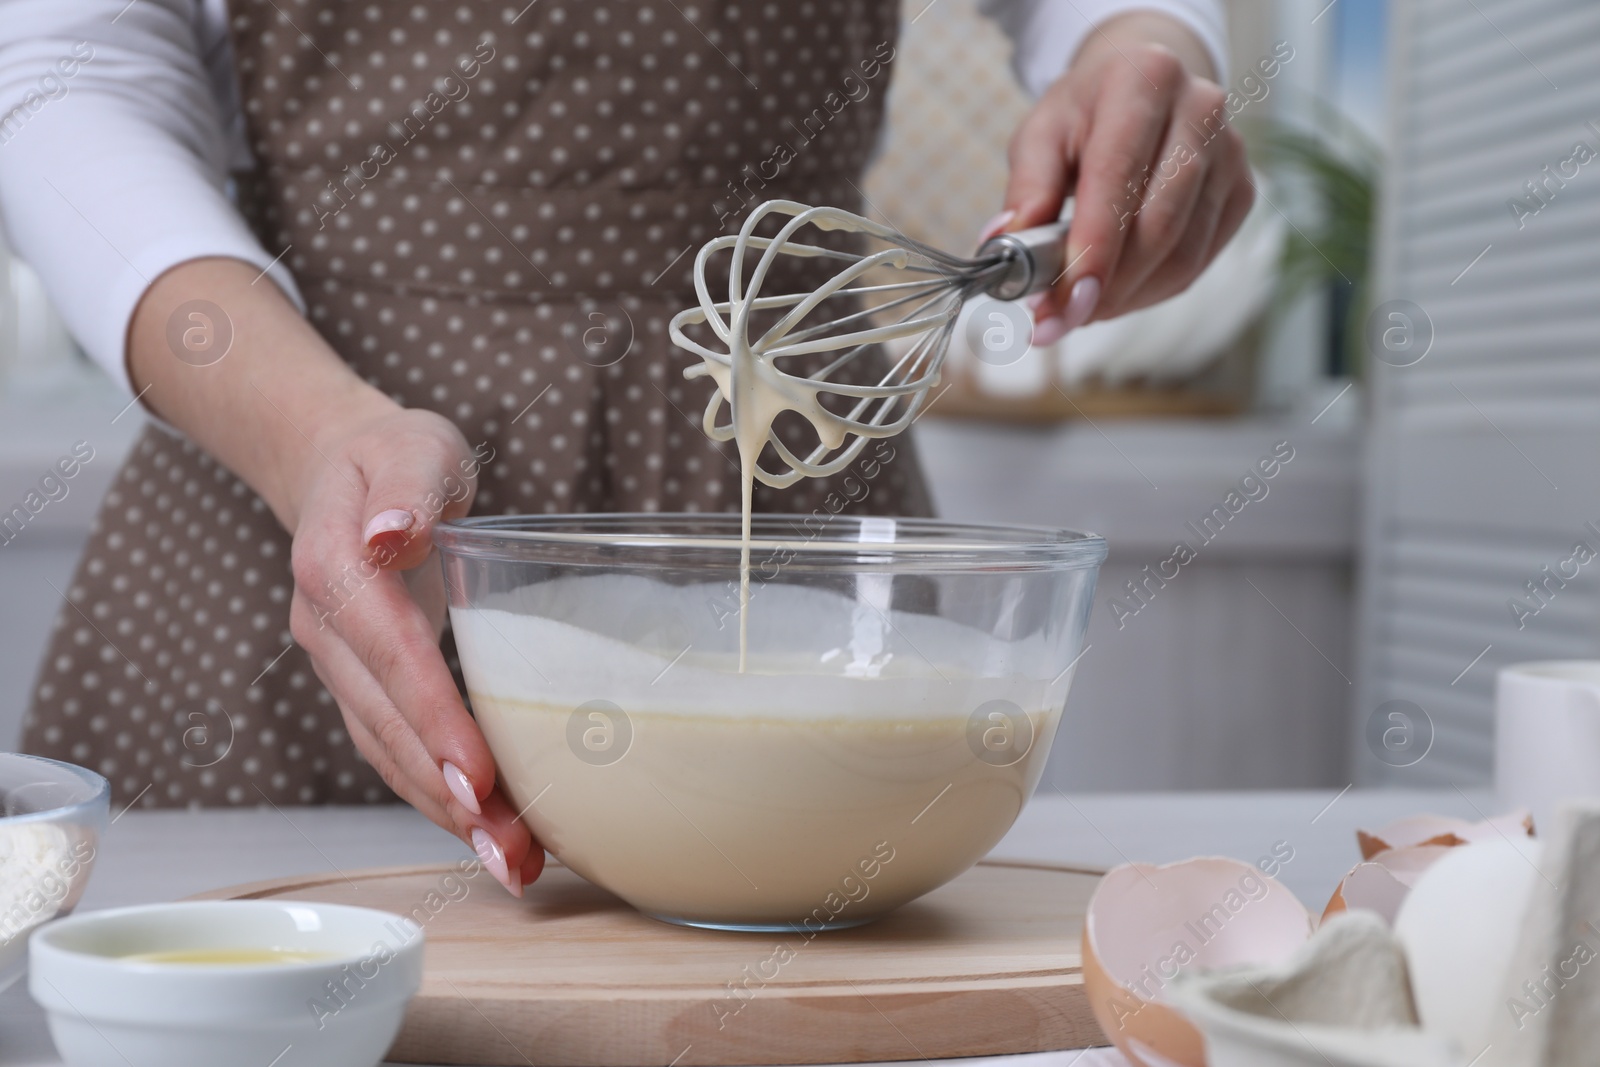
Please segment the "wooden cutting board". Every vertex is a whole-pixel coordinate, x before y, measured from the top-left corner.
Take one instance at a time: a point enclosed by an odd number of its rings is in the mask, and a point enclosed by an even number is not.
[[[426,919],[425,977],[389,1057],[410,1063],[613,1067],[848,1063],[1018,1053],[1105,1044],[1086,1001],[1081,973],[1080,930],[1096,871],[986,860],[952,882],[869,926],[814,935],[725,933],[682,928],[652,920],[553,862],[518,903],[484,875],[463,880],[453,867],[391,868],[282,879],[207,893],[209,899],[299,899],[372,907]]]

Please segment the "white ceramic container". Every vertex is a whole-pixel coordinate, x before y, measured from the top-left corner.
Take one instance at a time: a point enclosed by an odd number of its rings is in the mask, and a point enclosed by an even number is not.
[[[30,939],[29,989],[46,1011],[55,1047],[70,1067],[215,1067],[226,1064],[284,1067],[371,1067],[380,1061],[398,1033],[408,1001],[421,985],[423,932],[407,918],[371,909],[293,901],[196,901],[85,913],[40,927]],[[151,954],[293,954],[293,962],[160,962],[143,958]]]

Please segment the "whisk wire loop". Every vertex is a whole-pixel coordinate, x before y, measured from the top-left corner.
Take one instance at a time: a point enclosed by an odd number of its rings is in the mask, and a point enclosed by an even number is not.
[[[978,293],[1003,291],[1008,298],[1045,287],[1059,254],[1067,223],[990,241],[972,258],[957,257],[843,209],[773,199],[753,208],[737,235],[721,235],[707,242],[695,256],[694,283],[698,305],[679,312],[668,325],[672,341],[701,360],[683,372],[688,379],[711,376],[716,386],[701,420],[705,432],[714,440],[736,442],[746,469],[761,483],[782,489],[803,477],[824,477],[849,467],[869,441],[898,434],[917,418],[937,382],[962,303]],[[763,289],[785,261],[835,262],[842,266],[806,292],[763,294]],[[774,421],[787,411],[808,422],[818,441],[800,457],[774,430]],[[834,379],[888,342],[903,342],[871,383]],[[880,248],[864,251],[840,249],[813,242],[806,233],[846,232]],[[713,300],[708,273],[723,252],[730,253],[726,301]],[[796,357],[838,354],[804,374],[804,365],[786,368]],[[716,345],[704,343],[685,332],[700,325],[709,328]],[[786,218],[772,236],[757,235],[756,229],[775,217]],[[770,449],[777,468],[762,466],[757,460]],[[728,422],[718,422],[723,405],[729,406]]]

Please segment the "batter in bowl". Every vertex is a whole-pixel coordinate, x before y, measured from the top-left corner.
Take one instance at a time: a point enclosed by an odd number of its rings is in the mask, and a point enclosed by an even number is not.
[[[1040,776],[1065,696],[1066,685],[1017,676],[983,677],[970,649],[992,643],[988,636],[932,616],[895,612],[869,644],[877,651],[864,670],[855,651],[806,638],[851,615],[850,602],[838,594],[780,585],[765,587],[751,620],[754,649],[740,673],[737,652],[708,633],[677,633],[694,641],[683,655],[584,628],[618,600],[634,605],[636,615],[683,613],[706,589],[614,576],[559,580],[502,598],[508,606],[452,609],[472,703],[514,802],[545,847],[575,871],[651,915],[670,920],[749,929],[832,928],[869,921],[951,879],[984,855],[1009,828]],[[563,600],[591,605],[586,617],[565,621],[553,605]]]

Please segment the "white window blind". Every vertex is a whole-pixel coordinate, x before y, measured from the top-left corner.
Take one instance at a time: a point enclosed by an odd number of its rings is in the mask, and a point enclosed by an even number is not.
[[[1600,554],[1600,4],[1592,0],[1401,0],[1393,5],[1390,161],[1383,194],[1376,302],[1410,300],[1419,344],[1431,325],[1431,350],[1412,366],[1373,364],[1371,437],[1366,469],[1355,745],[1359,781],[1414,786],[1485,783],[1491,770],[1493,682],[1498,667],[1521,660],[1600,656],[1600,558],[1581,563],[1580,542]],[[1409,707],[1423,710],[1434,729],[1431,747],[1420,760],[1374,754],[1381,727],[1402,726]],[[1387,353],[1390,363],[1406,363],[1422,349]],[[1382,325],[1403,332],[1403,309]]]

